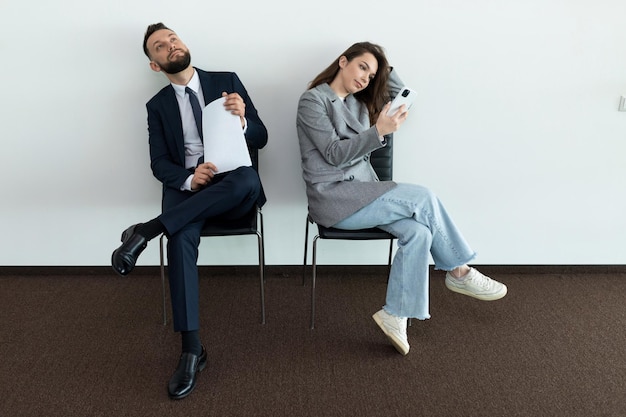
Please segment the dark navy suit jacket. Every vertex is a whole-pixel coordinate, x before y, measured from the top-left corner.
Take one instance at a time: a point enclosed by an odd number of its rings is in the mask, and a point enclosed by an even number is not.
[[[173,87],[169,84],[161,90],[146,104],[148,117],[149,145],[150,149],[151,167],[154,175],[163,185],[164,189],[169,188],[179,190],[191,172],[185,168],[185,154],[182,123],[178,104]],[[216,99],[220,98],[223,92],[231,93],[236,92],[242,97],[245,103],[245,116],[248,124],[245,136],[249,149],[261,149],[266,145],[268,137],[267,130],[260,118],[243,84],[234,72],[207,72],[196,68],[202,88],[205,103],[209,103]],[[265,202],[265,196],[263,191],[257,203],[261,207]]]

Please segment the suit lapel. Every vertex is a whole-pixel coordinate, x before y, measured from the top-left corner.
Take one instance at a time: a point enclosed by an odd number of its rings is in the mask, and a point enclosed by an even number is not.
[[[174,136],[174,143],[177,150],[179,159],[184,167],[185,159],[184,140],[182,122],[180,111],[174,89],[171,85],[166,89],[162,103],[164,109],[163,116],[167,123],[169,125]]]
[[[196,68],[196,71],[198,75],[202,89],[205,105],[209,104],[221,95],[221,90],[218,97],[214,96],[218,90],[217,80],[209,74]]]
[[[202,72],[197,68],[194,67],[198,76],[202,91],[205,106],[209,104],[212,100],[207,99],[207,91],[212,91],[210,84],[209,78],[206,74]]]

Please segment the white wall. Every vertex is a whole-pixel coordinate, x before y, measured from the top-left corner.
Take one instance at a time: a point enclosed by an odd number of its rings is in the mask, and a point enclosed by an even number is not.
[[[270,1],[209,2],[203,1],[3,0],[0,6],[0,78],[3,83],[0,105],[2,188],[0,265],[108,265],[121,231],[132,223],[149,220],[160,212],[160,184],[150,175],[144,103],[167,81],[161,74],[151,72],[140,47],[146,25],[160,20],[177,31],[191,49],[194,64],[207,70],[235,70],[249,91],[270,133],[270,143],[261,153],[261,173],[269,200],[265,210],[267,264],[296,264],[301,263],[306,209],[295,127],[296,102],[310,80],[354,41],[370,40],[385,46],[390,60],[408,85],[419,91],[419,99],[402,129],[395,136],[395,179],[429,186],[440,196],[484,264],[626,264],[621,236],[626,230],[625,155],[626,112],[617,112],[620,95],[626,95],[626,3],[622,0],[406,0],[398,2],[321,0],[313,3]],[[324,242],[319,253],[321,263],[385,263],[385,243]],[[221,264],[254,264],[256,255],[254,239],[230,238],[217,244],[205,239],[200,260]],[[158,244],[154,240],[139,261],[140,266],[158,263]]]

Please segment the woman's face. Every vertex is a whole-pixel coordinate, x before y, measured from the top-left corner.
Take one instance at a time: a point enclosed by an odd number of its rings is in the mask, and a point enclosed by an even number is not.
[[[356,93],[366,88],[375,76],[378,69],[378,62],[372,53],[367,52],[362,55],[355,57],[349,62],[345,56],[340,57],[339,64],[340,69],[335,78],[330,85],[337,95],[341,97]]]

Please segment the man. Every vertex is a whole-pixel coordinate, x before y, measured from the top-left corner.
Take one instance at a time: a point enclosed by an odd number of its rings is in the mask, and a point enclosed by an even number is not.
[[[144,36],[143,49],[150,61],[150,68],[165,75],[171,83],[155,95],[147,104],[150,155],[153,174],[163,185],[162,214],[147,222],[131,226],[122,233],[122,245],[112,253],[112,266],[122,277],[131,272],[140,254],[150,240],[164,233],[168,236],[168,265],[174,330],[181,333],[182,350],[177,369],[168,384],[168,393],[171,399],[180,399],[188,396],[195,387],[197,375],[206,365],[207,353],[199,338],[198,278],[197,261],[200,233],[205,220],[216,217],[237,218],[249,212],[255,205],[262,206],[266,200],[258,174],[253,167],[241,167],[225,173],[219,172],[219,166],[204,160],[201,119],[197,120],[193,113],[221,96],[225,98],[224,109],[240,117],[241,124],[249,149],[261,149],[267,144],[267,131],[243,85],[234,72],[206,72],[192,66],[189,50],[174,32],[161,23],[149,25]]]

